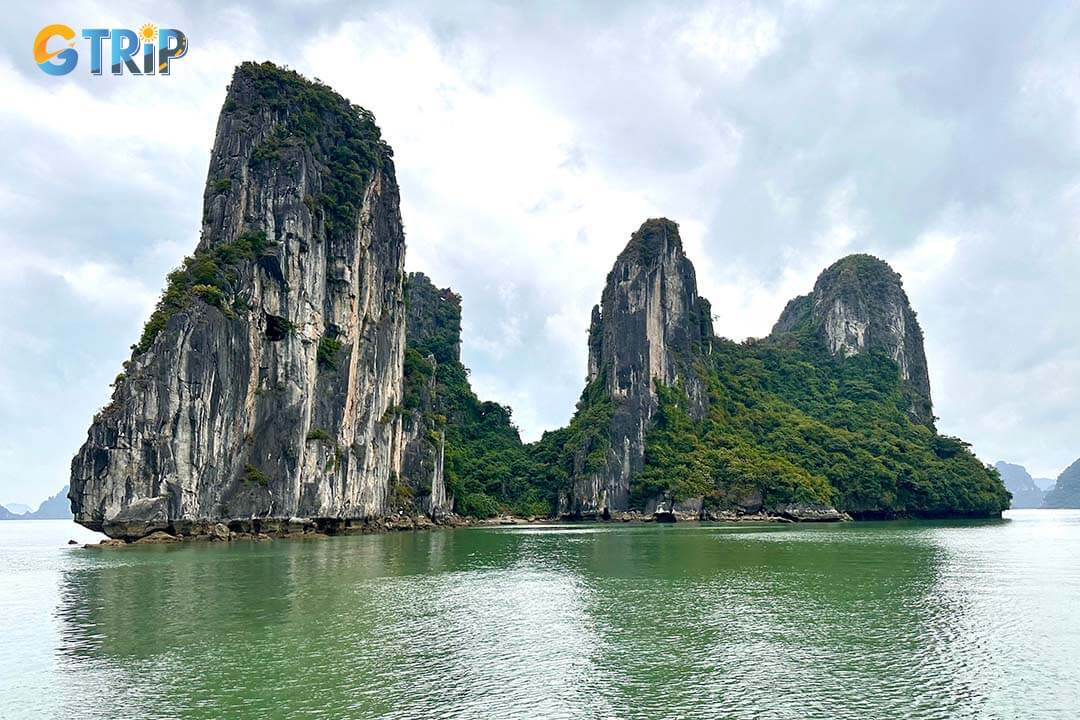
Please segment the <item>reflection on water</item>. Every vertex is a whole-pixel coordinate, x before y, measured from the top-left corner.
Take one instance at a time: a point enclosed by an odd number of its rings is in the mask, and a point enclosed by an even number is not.
[[[1080,513],[1031,511],[994,523],[871,523],[836,526],[581,526],[484,529],[225,546],[149,547],[112,552],[48,551],[53,565],[43,568],[0,537],[0,561],[16,560],[12,583],[0,590],[0,622],[36,594],[47,606],[24,659],[9,645],[0,650],[0,671],[19,682],[1,681],[0,717],[144,717],[468,718],[899,718],[1072,717],[1080,703],[1080,671],[1072,655],[1080,642],[1080,619],[1073,609],[1080,596]]]

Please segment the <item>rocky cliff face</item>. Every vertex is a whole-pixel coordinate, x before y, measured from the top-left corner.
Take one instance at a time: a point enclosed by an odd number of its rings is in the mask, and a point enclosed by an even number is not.
[[[403,454],[400,480],[405,489],[394,498],[399,507],[438,517],[451,513],[454,498],[448,493],[445,480],[445,462],[446,440],[444,397],[437,380],[439,364],[460,363],[460,336],[461,298],[449,289],[438,289],[424,273],[411,273],[408,278],[406,295],[407,317],[407,360],[405,368],[405,394],[403,420]]]
[[[899,276],[887,263],[868,255],[852,255],[838,261],[821,273],[811,294],[790,301],[773,329],[773,334],[803,330],[808,330],[818,335],[833,355],[846,357],[865,352],[880,352],[895,361],[899,368],[909,404],[908,412],[916,422],[933,427],[934,420],[928,372],[922,333]]]
[[[589,338],[589,382],[597,386],[601,395],[614,403],[610,424],[602,438],[604,458],[600,468],[589,467],[585,457],[596,452],[594,447],[582,448],[576,461],[571,491],[562,503],[562,512],[573,515],[599,515],[628,509],[631,479],[640,473],[644,463],[645,435],[657,406],[656,380],[668,385],[681,385],[689,397],[693,415],[701,417],[707,404],[706,388],[693,363],[696,356],[708,353],[713,335],[709,302],[698,296],[694,266],[684,254],[676,223],[666,219],[650,219],[635,232],[608,275],[600,304],[593,309]]]
[[[370,115],[324,87],[274,66],[245,63],[236,71],[218,122],[205,193],[202,237],[195,254],[170,276],[167,290],[115,388],[111,403],[95,417],[86,442],[72,462],[70,498],[77,522],[112,535],[130,537],[165,528],[179,531],[199,521],[231,518],[282,519],[300,516],[337,524],[383,514],[402,457],[400,417],[391,411],[401,403],[405,324],[403,285],[404,242],[393,162]]]

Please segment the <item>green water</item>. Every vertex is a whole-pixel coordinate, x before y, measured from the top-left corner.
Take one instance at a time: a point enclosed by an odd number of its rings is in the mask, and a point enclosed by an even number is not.
[[[655,718],[1074,718],[1080,715],[1080,511],[1014,511],[1008,520],[978,523],[873,523],[824,526],[578,526],[456,530],[298,542],[142,548],[98,553],[60,546],[78,531],[71,523],[0,521],[0,717],[7,718]]]

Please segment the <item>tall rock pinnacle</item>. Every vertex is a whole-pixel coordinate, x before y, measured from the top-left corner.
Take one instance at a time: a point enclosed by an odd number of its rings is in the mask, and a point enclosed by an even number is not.
[[[400,465],[400,418],[390,411],[401,403],[405,328],[403,289],[404,241],[392,155],[369,114],[322,85],[270,64],[245,63],[236,70],[217,126],[205,192],[202,237],[194,255],[170,276],[167,288],[115,386],[111,403],[93,419],[87,440],[72,462],[70,498],[78,522],[115,536],[130,537],[165,528],[181,532],[192,523],[232,518],[285,519],[295,516],[342,521],[384,513],[391,482]]]
[[[697,355],[708,352],[713,335],[709,302],[698,296],[694,266],[684,254],[676,223],[664,218],[647,220],[633,235],[608,275],[600,305],[594,307],[589,335],[589,383],[598,383],[603,395],[613,401],[614,409],[606,435],[605,459],[602,469],[586,468],[583,457],[597,448],[584,449],[563,511],[576,515],[597,515],[628,509],[631,479],[641,471],[644,460],[644,437],[657,406],[655,382],[682,386],[690,399],[692,413],[703,415],[707,402],[705,387],[692,362]]]
[[[448,288],[438,289],[424,273],[414,272],[408,275],[406,292],[407,308],[407,346],[404,373],[405,387],[402,420],[402,463],[399,476],[402,483],[410,489],[406,498],[415,510],[437,517],[451,512],[454,500],[447,490],[444,473],[446,442],[445,422],[435,419],[447,412],[448,398],[442,396],[437,376],[440,366],[460,363],[461,298]]]
[[[857,254],[839,260],[820,274],[811,293],[794,299],[789,302],[773,329],[773,334],[809,330],[822,340],[833,355],[847,357],[864,352],[880,352],[897,363],[909,404],[908,412],[915,421],[932,427],[934,420],[929,379],[922,332],[903,287],[901,278],[887,263],[869,255]]]

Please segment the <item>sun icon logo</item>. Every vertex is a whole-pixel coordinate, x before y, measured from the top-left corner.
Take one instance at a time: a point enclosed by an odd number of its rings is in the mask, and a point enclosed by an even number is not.
[[[150,23],[146,23],[139,28],[139,38],[144,43],[152,43],[156,40],[158,32],[157,26]]]

